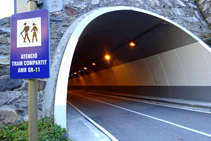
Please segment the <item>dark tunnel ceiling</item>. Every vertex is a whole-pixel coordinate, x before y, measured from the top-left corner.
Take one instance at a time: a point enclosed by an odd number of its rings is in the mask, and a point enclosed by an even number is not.
[[[196,41],[186,33],[177,27],[163,20],[153,16],[147,14],[129,10],[110,12],[100,16],[92,21],[84,30],[81,35],[75,50],[72,62],[70,73],[71,74],[80,70],[81,72],[73,76],[78,78],[78,74],[83,75],[98,71],[143,58],[144,58],[160,53],[177,48],[182,46],[196,42]],[[137,45],[134,47],[130,47],[129,42],[133,40]],[[108,53],[111,58],[109,61],[104,59],[104,55]],[[92,66],[93,61],[97,66]],[[83,67],[87,67],[87,70],[83,70]]]

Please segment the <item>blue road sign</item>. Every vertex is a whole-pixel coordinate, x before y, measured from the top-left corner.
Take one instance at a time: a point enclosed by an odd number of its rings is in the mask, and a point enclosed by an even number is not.
[[[15,79],[25,79],[44,78],[48,78],[50,75],[50,66],[49,43],[49,13],[47,9],[43,9],[45,10],[40,10],[22,13],[12,15],[11,20],[11,36],[10,59],[10,78]]]

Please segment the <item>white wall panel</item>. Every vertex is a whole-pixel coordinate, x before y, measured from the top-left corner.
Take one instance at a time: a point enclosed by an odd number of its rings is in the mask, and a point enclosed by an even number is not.
[[[89,75],[85,75],[84,77],[83,75],[83,80],[85,84],[85,86],[90,86],[91,84],[91,80],[88,79],[90,78]]]
[[[69,80],[71,86],[78,86],[78,84],[79,78],[74,78]]]
[[[211,70],[211,52],[206,49],[207,48],[201,47],[202,50],[206,58],[206,61],[208,65],[209,69],[210,72]]]
[[[112,80],[111,79],[110,75],[107,68],[106,70],[104,70],[100,71],[100,72],[99,76],[100,74],[101,86],[108,85],[110,84],[108,83]]]
[[[132,82],[133,80],[133,85],[136,86],[142,86],[143,85],[142,80],[140,76],[138,71],[134,62],[132,62],[124,64],[126,65],[131,76]]]
[[[151,86],[155,85],[160,86],[210,86],[211,84],[211,73],[210,69],[211,63],[211,54],[208,50],[204,48],[198,43],[193,44],[189,45],[169,51],[143,59],[138,60],[117,66],[104,70],[87,75],[71,80],[70,83],[76,86]]]
[[[127,68],[125,64],[120,65],[115,67],[113,67],[114,72],[115,70],[115,74],[116,74],[119,81],[119,86],[129,86],[133,85],[133,83],[131,77]]]
[[[98,73],[91,73],[90,76],[91,81],[91,85],[98,86],[99,85],[103,85],[103,81],[102,81],[100,76],[100,72],[96,72]]]
[[[207,63],[206,59],[199,43],[195,43],[176,49],[176,51],[180,59],[184,69],[187,77],[188,83],[191,86],[199,86],[204,85],[202,86],[210,85],[211,83],[211,76],[208,64]]]
[[[159,56],[162,63],[164,67],[169,83],[169,85],[178,86],[187,86],[188,84],[187,79],[186,77],[180,61],[176,54],[175,50],[170,50],[172,51],[169,51],[162,53],[157,56]]]
[[[167,86],[168,84],[168,83],[164,70],[160,61],[159,60],[158,56],[156,55],[146,58],[147,62],[149,62],[151,66],[152,67],[155,74],[156,79],[155,81],[155,85],[162,85]]]
[[[147,86],[148,85],[154,85],[153,81],[152,72],[150,72],[150,70],[145,60],[146,59],[139,59],[141,60],[137,60],[133,62],[135,63],[140,75],[142,79],[143,85]]]
[[[110,74],[111,78],[110,82],[111,81],[110,85],[114,86],[118,86],[119,84],[118,79],[113,69],[114,68],[110,68],[108,69],[107,69],[109,74]]]

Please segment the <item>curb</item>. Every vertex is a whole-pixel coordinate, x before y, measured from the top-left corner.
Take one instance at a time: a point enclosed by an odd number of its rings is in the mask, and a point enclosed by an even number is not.
[[[163,102],[171,103],[176,104],[185,105],[195,107],[206,108],[211,109],[211,102],[199,101],[189,100],[179,99],[167,98],[153,97],[141,96],[130,94],[113,93],[98,91],[84,90],[80,90],[82,91],[86,91],[94,93],[109,94],[107,95],[121,96],[129,98],[136,98],[146,100],[156,101]]]

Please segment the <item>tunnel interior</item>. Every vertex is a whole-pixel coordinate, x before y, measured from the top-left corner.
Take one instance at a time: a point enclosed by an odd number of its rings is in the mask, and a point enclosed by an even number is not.
[[[211,96],[209,93],[211,89],[211,72],[210,68],[211,64],[211,56],[210,51],[201,44],[200,39],[197,38],[192,34],[180,26],[161,17],[162,16],[151,15],[147,13],[130,10],[120,10],[106,13],[97,17],[88,24],[83,31],[78,40],[72,60],[69,77],[69,81],[68,85],[69,89],[80,89],[94,91],[99,91],[107,93],[112,93],[130,95],[136,97],[146,96],[153,97],[158,97],[206,101],[211,101]],[[132,48],[129,44],[132,42],[136,44]],[[105,55],[109,55],[111,59],[105,59]]]

